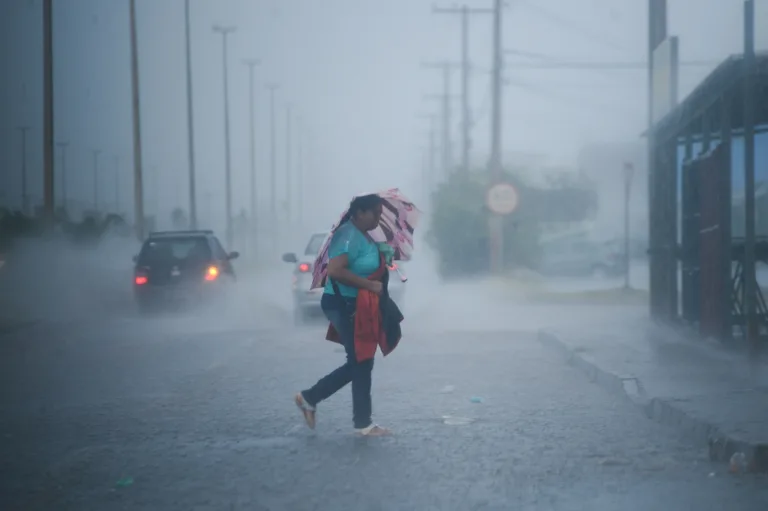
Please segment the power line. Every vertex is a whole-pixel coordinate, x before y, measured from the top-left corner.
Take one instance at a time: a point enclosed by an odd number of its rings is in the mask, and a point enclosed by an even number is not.
[[[442,119],[443,123],[442,142],[442,170],[446,176],[450,173],[453,165],[453,154],[451,134],[451,100],[452,96],[451,89],[451,74],[454,69],[461,66],[452,62],[445,61],[433,63],[424,63],[423,67],[427,69],[441,70],[443,81],[443,90],[442,94],[429,96],[433,98],[440,99],[442,103]]]
[[[646,71],[648,68],[648,62],[621,62],[617,61],[613,62],[568,62],[564,61],[556,62],[527,63],[518,63],[508,64],[508,66],[518,69],[564,70],[562,69],[585,70],[615,71],[624,70],[635,70]],[[713,61],[688,61],[679,63],[679,67],[711,67],[720,63]]]
[[[582,36],[584,39],[604,47],[608,46],[610,48],[624,52],[630,49],[625,44],[605,35],[605,34],[588,29],[571,20],[544,7],[526,0],[518,0],[519,3],[537,12],[541,16],[548,19],[556,24]]]
[[[471,144],[471,128],[472,124],[471,115],[471,111],[469,102],[470,72],[471,66],[469,54],[469,20],[471,15],[489,14],[493,14],[495,10],[488,8],[471,8],[465,4],[461,7],[445,8],[433,7],[433,13],[438,14],[443,14],[460,15],[461,19],[461,79],[462,113],[461,129],[462,137],[462,169],[465,173],[469,173],[469,163]]]
[[[622,110],[629,115],[634,115],[637,113],[623,107],[613,104],[607,104],[600,101],[595,101],[591,98],[580,97],[577,99],[568,97],[555,89],[532,84],[517,78],[514,80],[505,79],[505,85],[516,87],[541,96],[558,100],[578,108],[586,108],[592,111],[596,108],[606,111],[611,111]]]

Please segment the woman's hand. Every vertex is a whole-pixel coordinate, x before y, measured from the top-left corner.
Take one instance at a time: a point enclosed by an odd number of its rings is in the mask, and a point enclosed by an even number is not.
[[[381,295],[383,291],[383,286],[382,282],[378,281],[373,281],[369,280],[368,283],[367,290],[377,295]]]

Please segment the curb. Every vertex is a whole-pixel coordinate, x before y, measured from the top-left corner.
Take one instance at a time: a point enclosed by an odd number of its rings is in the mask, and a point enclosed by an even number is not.
[[[554,332],[546,330],[539,330],[537,337],[542,344],[560,353],[569,365],[576,367],[585,373],[590,381],[613,393],[628,399],[642,409],[647,417],[666,426],[674,427],[696,442],[707,445],[710,461],[729,462],[734,453],[743,452],[748,460],[750,472],[768,472],[768,444],[753,443],[723,431],[710,422],[687,413],[672,399],[665,399],[647,396],[641,380],[631,375],[621,375],[602,368],[587,355],[569,346]]]

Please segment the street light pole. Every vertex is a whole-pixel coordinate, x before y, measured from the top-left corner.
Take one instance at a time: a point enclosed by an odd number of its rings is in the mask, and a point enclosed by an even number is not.
[[[631,189],[634,170],[633,164],[625,161],[624,166],[624,258],[625,270],[624,289],[629,291],[630,287],[630,206]]]
[[[255,110],[254,87],[254,68],[260,64],[259,60],[251,59],[244,62],[249,71],[249,129],[250,167],[250,205],[251,227],[249,230],[249,238],[251,238],[251,249],[255,255],[257,247],[256,242],[258,220],[257,207],[257,184],[255,154]]]
[[[186,63],[187,116],[188,151],[189,177],[189,195],[190,225],[191,229],[197,229],[197,211],[196,194],[195,171],[194,136],[193,98],[192,85],[191,56],[190,27],[190,0],[185,0],[185,29]]]
[[[138,52],[135,5],[135,0],[130,0],[129,6],[130,12],[130,33],[131,67],[132,113],[132,124],[134,171],[134,219],[137,238],[143,242],[145,233],[144,218],[144,204],[142,158],[140,102]]]
[[[229,109],[228,82],[227,45],[227,36],[236,29],[233,27],[223,27],[215,26],[212,30],[222,35],[223,63],[224,110],[225,162],[225,178],[226,238],[228,247],[232,247],[233,243],[232,214],[231,179],[230,144]]]
[[[29,213],[29,202],[27,182],[27,134],[30,129],[31,128],[24,126],[18,128],[21,134],[21,205],[22,213],[26,215]]]

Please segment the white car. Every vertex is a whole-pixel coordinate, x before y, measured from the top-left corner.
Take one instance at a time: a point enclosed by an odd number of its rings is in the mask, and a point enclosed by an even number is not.
[[[282,256],[283,261],[294,265],[292,276],[292,289],[294,313],[294,322],[302,325],[309,316],[322,314],[320,308],[320,301],[324,289],[310,289],[312,278],[313,264],[323,244],[329,235],[329,232],[319,232],[312,235],[300,256],[295,253],[287,253]],[[401,261],[397,261],[389,269],[390,276],[388,286],[389,295],[398,305],[402,310],[406,279]]]

